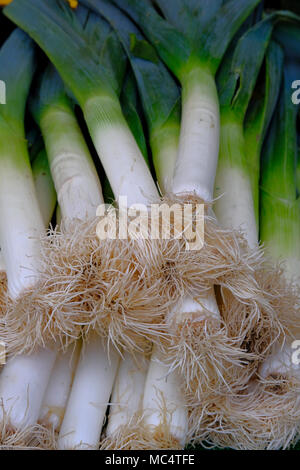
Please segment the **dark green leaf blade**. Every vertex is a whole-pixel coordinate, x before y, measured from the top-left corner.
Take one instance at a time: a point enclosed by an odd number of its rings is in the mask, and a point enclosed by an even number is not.
[[[166,19],[187,37],[188,37],[191,42],[196,42],[199,40],[199,36],[208,23],[213,19],[222,4],[222,0],[154,0],[164,15]]]
[[[27,98],[32,79],[36,68],[35,57],[35,47],[33,41],[24,32],[19,29],[15,29],[3,45],[0,51],[0,79],[5,83],[5,92],[6,104],[0,104],[0,117],[7,122],[10,126],[14,126],[16,132],[24,133],[23,127],[23,122],[26,103]]]
[[[202,60],[210,63],[213,71],[216,72],[225,53],[232,39],[243,23],[255,8],[259,4],[261,0],[230,0],[225,3],[216,16],[207,26],[202,36],[202,42],[198,44],[195,53],[202,56]]]
[[[219,78],[220,102],[221,108],[230,108],[239,119],[243,121],[251,97],[258,77],[270,39],[273,27],[273,23],[272,18],[266,18],[247,31],[239,40],[234,52],[228,78],[228,71],[227,66],[225,70],[226,75],[220,73]]]
[[[275,41],[271,41],[266,54],[264,77],[255,89],[245,117],[244,130],[247,158],[248,164],[251,169],[250,175],[252,182],[252,190],[256,215],[258,221],[259,203],[259,187],[260,165],[260,158],[263,142],[277,103],[280,89],[283,64],[283,52],[281,48]]]
[[[104,16],[116,31],[128,55],[138,86],[150,132],[158,128],[163,126],[178,105],[180,96],[178,87],[175,81],[166,68],[157,56],[154,49],[149,43],[145,41],[141,33],[129,19],[118,9],[105,0],[83,0],[83,3]],[[179,114],[177,118],[179,121]]]
[[[83,102],[91,96],[95,89],[103,89],[108,94],[115,96],[115,92],[111,86],[108,74],[104,67],[99,65],[98,60],[97,52],[90,48],[85,38],[84,31],[81,26],[74,13],[70,13],[66,14],[64,9],[60,8],[64,2],[57,0],[48,0],[45,2],[42,0],[18,0],[17,2],[13,2],[4,9],[4,13],[30,35],[46,53],[59,72],[63,80],[67,83],[79,102]]]
[[[191,46],[189,41],[178,31],[158,14],[148,0],[112,0],[119,8],[123,10],[139,25],[146,36],[153,44],[157,49],[163,60],[175,75],[179,75],[181,69],[189,59],[191,51]]]
[[[129,73],[126,78],[123,88],[121,96],[121,102],[124,115],[139,147],[149,167],[150,167],[150,164],[148,156],[147,146],[142,123],[140,116],[138,112],[138,95],[135,80],[133,74]]]

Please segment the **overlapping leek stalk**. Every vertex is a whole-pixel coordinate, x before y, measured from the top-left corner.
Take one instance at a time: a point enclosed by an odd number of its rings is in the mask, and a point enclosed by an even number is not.
[[[22,293],[38,280],[40,268],[40,235],[45,231],[43,217],[48,222],[52,214],[42,213],[38,203],[39,187],[35,188],[28,152],[24,128],[24,116],[26,101],[35,67],[33,43],[25,33],[16,29],[1,48],[0,57],[2,76],[7,84],[7,104],[1,108],[1,189],[0,201],[2,222],[0,239],[4,257],[8,283],[8,295],[17,302]],[[0,382],[1,412],[1,443],[4,447],[11,446],[33,445],[34,440],[33,435],[38,428],[37,423],[39,412],[52,369],[56,354],[53,350],[42,349],[29,356],[21,355],[14,359],[9,358],[1,373]],[[53,187],[46,176],[44,189],[48,186],[51,202],[46,210],[53,211],[54,200]]]
[[[0,242],[4,255],[8,284],[8,290],[11,297],[16,300],[26,289],[34,284],[38,279],[40,267],[40,248],[39,239],[44,230],[43,220],[36,196],[27,148],[24,130],[24,113],[27,96],[35,68],[34,61],[34,49],[32,41],[20,30],[15,30],[2,47],[0,56],[2,75],[7,84],[7,104],[1,108],[1,186],[0,205],[1,217]],[[21,356],[17,358],[8,360],[1,374],[0,385],[0,395],[2,400],[1,421],[5,420],[7,414],[9,425],[14,429],[24,428],[33,425],[37,422],[39,410],[55,358],[55,352],[44,349],[30,356]]]
[[[65,224],[67,231],[69,224],[74,230],[74,224],[93,218],[97,208],[103,201],[100,183],[86,144],[79,128],[70,102],[66,95],[62,81],[53,67],[49,66],[41,79],[41,83],[32,107],[44,138],[54,182],[62,215],[62,224]],[[58,448],[86,448],[97,447],[99,440],[106,407],[110,396],[118,360],[116,353],[111,351],[111,361],[101,343],[101,339],[92,335],[87,344],[82,350],[66,409],[64,410],[70,386],[71,372],[68,356],[64,359],[65,364],[58,363],[58,374],[69,365],[70,372],[66,374],[67,382],[60,391],[54,383],[56,398],[58,391],[62,401],[58,411],[52,413],[57,429],[62,419],[58,441]],[[90,29],[95,25],[90,17],[88,24]],[[106,44],[102,36],[97,43]],[[50,401],[55,398],[45,396],[45,400]],[[95,402],[99,402],[96,413],[94,406]],[[102,27],[102,34],[107,36],[107,29],[105,33]],[[64,412],[63,420],[58,414]],[[53,395],[53,390],[49,389],[49,394]],[[88,289],[88,285],[82,288]],[[91,285],[89,291],[91,296]]]

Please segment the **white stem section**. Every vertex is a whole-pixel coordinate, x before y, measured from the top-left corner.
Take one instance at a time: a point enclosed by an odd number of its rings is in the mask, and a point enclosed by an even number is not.
[[[9,360],[1,373],[0,380],[0,397],[1,401],[0,414],[0,421],[4,419],[3,412],[8,418],[9,424],[17,429],[32,425],[37,422],[42,402],[49,380],[50,375],[55,361],[56,353],[47,349],[43,349],[29,356],[20,356],[15,359]]]
[[[188,411],[185,405],[181,390],[182,384],[182,379],[176,371],[169,374],[169,367],[163,364],[162,359],[155,347],[152,355],[145,385],[143,405],[145,421],[149,427],[149,431],[154,433],[157,431],[161,431],[163,426],[167,426],[171,435],[178,440],[183,448],[186,443],[186,439],[188,428]]]
[[[44,230],[43,219],[38,202],[32,174],[29,167],[25,164],[17,168],[8,158],[1,161],[0,184],[0,212],[1,216],[0,235],[7,271],[9,292],[12,297],[17,297],[27,287],[33,284],[36,280],[39,268],[40,246],[39,238]],[[20,428],[35,424],[38,418],[43,398],[49,379],[56,355],[54,351],[43,349],[29,356],[19,356],[8,361],[3,370],[0,377],[0,398],[2,406],[0,410],[0,421],[5,420],[13,427]],[[45,206],[43,217],[49,221],[49,206]]]
[[[95,146],[109,181],[114,194],[117,199],[121,196],[126,196],[128,205],[137,204],[148,204],[152,201],[157,201],[158,197],[158,191],[142,154],[124,118],[121,113],[121,110],[117,109],[117,116],[115,120],[110,121],[109,118],[95,118],[99,113],[103,113],[103,106],[106,105],[108,109],[110,103],[105,103],[103,98],[96,97],[88,100],[84,107],[84,112],[90,131]],[[117,106],[114,102],[110,106]]]
[[[40,266],[40,243],[39,239],[44,230],[43,220],[36,196],[35,188],[31,171],[29,167],[23,165],[18,168],[14,162],[10,160],[9,155],[5,158],[1,156],[0,185],[0,216],[1,220],[0,231],[0,241],[5,263],[8,281],[8,287],[10,295],[14,298],[18,297],[22,291],[36,282]]]
[[[118,365],[118,354],[112,350],[109,359],[107,353],[101,343],[101,339],[96,337],[91,340],[82,351],[61,428],[58,441],[58,449],[96,449],[99,444],[102,426],[104,422],[105,416]]]
[[[236,167],[223,164],[221,163],[217,173],[216,182],[216,196],[220,197],[215,201],[214,210],[217,218],[222,227],[237,230],[242,230],[251,248],[257,247],[258,241],[258,230],[255,217],[253,198],[251,184],[249,177],[240,167]]]
[[[106,433],[107,436],[113,438],[114,435],[121,426],[126,425],[130,422],[132,418],[142,412],[143,397],[148,365],[148,361],[141,357],[138,365],[134,362],[130,354],[126,353],[123,360],[120,363],[116,379],[113,390]]]
[[[263,378],[267,378],[273,375],[274,377],[278,376],[292,376],[300,381],[300,340],[295,341],[295,347],[292,349],[293,341],[289,339],[287,343],[282,347],[277,346],[274,351],[274,353],[265,360],[260,368],[259,373]]]
[[[219,310],[215,295],[213,289],[210,289],[205,297],[201,298],[193,298],[190,296],[185,296],[169,315],[169,321],[179,324],[188,319],[197,322],[205,318],[215,318],[217,322],[221,319]]]
[[[43,401],[43,403],[39,417],[39,421],[44,425],[51,426],[52,430],[59,431],[63,418],[67,402],[70,392],[75,372],[79,357],[80,348],[78,342],[75,351],[73,346],[69,348],[67,352],[63,354],[59,354],[57,357]]]
[[[220,123],[218,100],[214,78],[208,73],[194,69],[186,75],[183,81],[182,104],[182,117],[178,159],[176,166],[173,185],[173,190],[175,194],[195,192],[199,197],[206,201],[211,201],[213,197],[214,182],[218,160],[219,145]]]
[[[5,261],[3,253],[3,252],[0,248],[0,271],[5,271],[6,273],[6,268]]]
[[[298,256],[293,256],[295,257],[291,257],[285,258],[285,265],[284,263],[285,270],[285,274],[288,280],[294,283],[299,289],[300,287],[300,260]]]
[[[50,108],[44,114],[41,120],[41,127],[44,138],[50,165],[51,172],[57,193],[58,201],[61,211],[63,220],[75,218],[84,219],[96,216],[96,211],[98,206],[103,203],[102,191],[99,179],[88,149],[76,119],[71,110],[70,111],[60,110]]]

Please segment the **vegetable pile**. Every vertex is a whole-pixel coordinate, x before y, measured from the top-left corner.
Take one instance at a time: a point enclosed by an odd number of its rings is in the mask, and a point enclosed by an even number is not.
[[[182,449],[188,445],[245,449],[289,449],[300,440],[300,271],[299,140],[298,125],[300,69],[300,17],[296,8],[281,10],[259,0],[0,0],[0,75],[5,96],[0,105],[0,337],[7,359],[0,372],[0,449]]]

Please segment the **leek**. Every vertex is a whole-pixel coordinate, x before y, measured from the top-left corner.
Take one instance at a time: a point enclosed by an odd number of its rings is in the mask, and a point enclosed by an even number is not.
[[[43,220],[36,196],[24,131],[24,114],[26,101],[35,67],[34,56],[34,50],[32,42],[23,32],[16,29],[2,47],[0,54],[0,61],[3,78],[7,84],[7,104],[0,109],[1,135],[0,163],[1,167],[0,211],[1,215],[0,241],[4,256],[8,282],[9,293],[13,300],[19,298],[27,287],[31,286],[38,280],[40,265],[39,254],[39,237],[44,231]],[[46,388],[55,358],[55,351],[42,350],[30,356],[23,356],[13,359],[9,359],[2,372],[0,380],[0,395],[3,401],[3,406],[1,410],[1,420],[4,420],[4,413],[8,415],[11,427],[19,429],[32,425],[36,423],[44,392]]]
[[[284,262],[284,273],[288,281],[294,283],[297,294],[299,295],[299,281],[300,253],[299,236],[300,232],[299,201],[296,172],[298,151],[297,146],[297,131],[296,122],[298,110],[298,106],[291,101],[292,82],[299,76],[299,54],[296,45],[299,40],[299,27],[281,25],[276,32],[276,36],[285,49],[286,55],[283,86],[283,90],[276,115],[273,120],[268,139],[264,152],[262,162],[261,195],[260,235],[269,254],[276,262],[280,261]],[[263,378],[274,374],[285,377],[294,377],[299,381],[299,366],[292,362],[292,351],[290,338],[288,342],[282,349],[278,346],[273,355],[262,365],[260,372]],[[291,336],[297,338],[298,329],[296,324],[291,331]],[[297,412],[293,410],[297,417]]]
[[[283,271],[287,281],[294,284],[295,308],[299,311],[300,227],[300,212],[299,199],[297,195],[296,176],[297,141],[296,126],[297,106],[291,102],[291,82],[296,79],[299,74],[299,67],[290,62],[286,59],[284,72],[283,87],[276,113],[273,119],[268,138],[263,154],[261,175],[260,208],[260,233],[261,239],[265,244],[267,251],[275,262],[282,262]],[[290,335],[283,345],[278,344],[274,346],[272,355],[267,358],[261,366],[259,372],[262,382],[272,383],[277,379],[275,386],[281,395],[281,401],[276,408],[272,406],[272,412],[281,422],[281,427],[278,432],[277,442],[274,437],[269,446],[274,449],[286,448],[299,437],[299,419],[300,367],[293,360],[293,354],[292,341],[299,338],[299,318],[290,328]],[[286,307],[285,315],[289,314],[292,307]]]
[[[268,61],[273,60],[272,67],[279,67],[275,75],[281,77],[282,55],[279,47],[272,43],[267,50],[274,19],[286,16],[281,13],[277,16],[269,16],[248,31],[239,41],[233,56],[228,80],[228,69],[225,63],[226,74],[220,74],[221,132],[220,164],[217,175],[216,192],[218,196],[225,194],[217,202],[216,212],[224,225],[237,228],[242,226],[248,243],[253,247],[258,243],[251,187],[253,183],[251,171],[259,167],[254,158],[260,155],[256,153],[247,158],[245,139],[244,119],[266,50]],[[258,368],[257,363],[253,371],[254,375],[245,389],[240,389],[238,402],[234,397],[222,401],[211,411],[211,425],[206,420],[202,423],[204,434],[209,429],[209,440],[215,444],[229,446],[239,449],[274,449],[292,442],[295,435],[295,424],[298,418],[295,397],[292,389],[283,394],[281,388],[281,378],[277,375],[269,376],[266,381],[256,378]],[[267,288],[266,301],[269,296],[270,305],[261,303],[264,292],[260,291],[256,301],[260,315],[256,318],[257,325],[253,324],[247,314],[247,328],[251,328],[250,342],[246,343],[249,348],[256,350],[261,362],[270,355],[270,350],[282,333],[287,333],[294,323],[296,310],[292,297],[288,306],[286,295],[275,283],[282,281],[275,272],[270,273],[266,270],[264,284]],[[264,115],[257,114],[261,122],[259,127],[263,130],[270,118],[270,110]],[[270,101],[264,109],[274,109],[274,95],[269,93]],[[273,141],[276,134],[279,144],[283,134],[273,129]],[[255,39],[260,42],[260,46],[252,49]],[[276,317],[270,312],[265,315],[271,305]],[[266,224],[270,227],[270,211]],[[274,179],[269,187],[275,188]],[[254,131],[251,138],[258,139]],[[222,296],[223,302],[226,297],[225,291]],[[257,144],[253,144],[250,148],[255,149]],[[263,364],[269,364],[269,358]],[[263,138],[264,132],[258,137]],[[282,318],[283,312],[287,318]],[[268,322],[263,327],[263,321]],[[228,318],[229,323],[234,319]],[[215,422],[221,423],[216,427]],[[255,177],[257,183],[257,173]]]
[[[64,86],[59,76],[52,66],[48,66],[40,79],[40,84],[32,104],[32,110],[42,132],[44,138],[52,174],[58,197],[59,205],[61,209],[63,223],[67,224],[76,219],[87,220],[94,215],[99,204],[103,203],[101,188],[91,157],[78,125],[69,100],[65,94]],[[92,337],[82,351],[80,359],[64,415],[64,419],[53,412],[51,418],[57,427],[62,419],[58,444],[58,448],[83,448],[97,447],[108,400],[110,395],[118,356],[113,352],[113,362],[110,362],[102,346],[100,338]],[[66,403],[66,393],[70,384],[70,372],[66,377],[66,381],[59,397],[55,377],[53,385],[54,391],[50,388],[46,403],[49,408],[49,402],[54,401],[53,392],[57,401],[61,396],[60,411]],[[61,375],[61,370],[65,372],[68,356],[64,360],[65,364],[59,363],[57,374]],[[93,404],[97,397],[103,405],[98,407],[96,413]],[[109,371],[110,380],[106,372]]]
[[[52,0],[46,3],[35,0],[26,1],[20,0],[9,5],[5,10],[6,15],[22,26],[36,41],[47,54],[55,66],[66,85],[81,107],[93,141],[116,199],[120,200],[120,196],[126,196],[126,207],[136,203],[148,204],[159,199],[159,194],[150,171],[122,113],[119,98],[120,88],[116,72],[122,64],[122,46],[112,37],[107,46],[108,54],[100,57],[91,45],[99,32],[96,27],[95,36],[85,32],[85,25],[80,23],[80,15],[76,16],[70,9],[66,9],[64,2]],[[161,282],[153,273],[152,264],[148,262],[150,255],[149,250],[139,249],[140,243],[130,243],[126,240],[121,244],[129,255],[123,254],[127,267],[122,275],[119,268],[113,269],[119,281],[121,273],[125,287],[119,287],[128,316],[121,314],[118,305],[122,303],[120,299],[117,304],[113,298],[109,306],[116,314],[111,316],[126,325],[127,336],[117,322],[114,330],[114,321],[108,329],[111,341],[116,343],[119,337],[122,346],[133,349],[136,342],[145,343],[144,338],[156,341],[161,332],[161,325],[166,306],[162,301],[160,290]],[[135,263],[128,262],[132,256],[137,260],[137,253],[141,258]],[[108,292],[111,296],[113,291],[108,288]],[[118,334],[117,340],[114,334],[117,330]],[[142,349],[144,345],[136,347]]]

